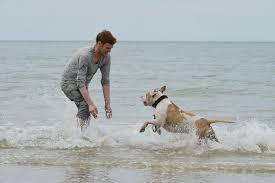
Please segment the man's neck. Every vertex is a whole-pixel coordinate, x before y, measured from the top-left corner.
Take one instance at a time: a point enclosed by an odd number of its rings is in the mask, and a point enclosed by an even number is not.
[[[93,58],[95,63],[98,63],[102,55],[101,55],[99,51],[95,46],[93,49]]]

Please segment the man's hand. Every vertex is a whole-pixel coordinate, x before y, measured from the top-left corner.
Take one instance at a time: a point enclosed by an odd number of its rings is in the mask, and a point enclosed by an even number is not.
[[[89,105],[89,111],[96,120],[98,112],[98,111],[96,106],[94,105]]]
[[[110,106],[111,105],[105,105],[105,108],[106,118],[109,119],[112,117],[112,110]]]

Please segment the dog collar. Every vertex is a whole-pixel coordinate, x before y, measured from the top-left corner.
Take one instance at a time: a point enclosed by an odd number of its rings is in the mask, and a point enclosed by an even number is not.
[[[156,102],[152,105],[155,109],[156,107],[163,99],[168,98],[166,95],[162,95],[158,100],[157,98]]]

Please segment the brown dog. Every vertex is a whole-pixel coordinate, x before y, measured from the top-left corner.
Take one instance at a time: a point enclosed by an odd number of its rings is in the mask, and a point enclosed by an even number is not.
[[[213,141],[219,142],[216,136],[214,131],[210,125],[213,123],[221,122],[226,123],[234,123],[234,122],[219,120],[209,120],[201,117],[192,113],[181,110],[177,105],[170,101],[168,97],[162,93],[166,90],[166,86],[162,86],[160,89],[156,89],[152,91],[146,93],[142,98],[142,100],[145,106],[151,106],[155,108],[155,118],[153,121],[149,121],[145,122],[143,126],[141,127],[140,132],[144,132],[146,127],[150,124],[154,125],[156,130],[160,135],[160,127],[164,128],[166,131],[176,133],[191,133],[194,129],[198,135],[199,139],[209,139]]]

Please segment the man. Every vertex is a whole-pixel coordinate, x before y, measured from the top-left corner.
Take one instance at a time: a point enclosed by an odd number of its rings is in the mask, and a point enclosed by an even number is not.
[[[83,48],[78,51],[69,59],[69,63],[66,65],[65,70],[62,77],[61,88],[65,95],[72,101],[74,101],[78,109],[77,116],[81,130],[89,124],[90,114],[95,118],[97,118],[98,110],[92,98],[89,94],[88,90],[88,86],[91,80],[99,68],[100,68],[102,75],[101,81],[105,103],[106,118],[110,119],[112,116],[112,111],[110,101],[110,83],[109,79],[111,59],[109,54],[113,46],[116,42],[116,38],[112,34],[110,31],[104,30],[98,34],[96,38],[96,43],[94,47],[89,47]]]

